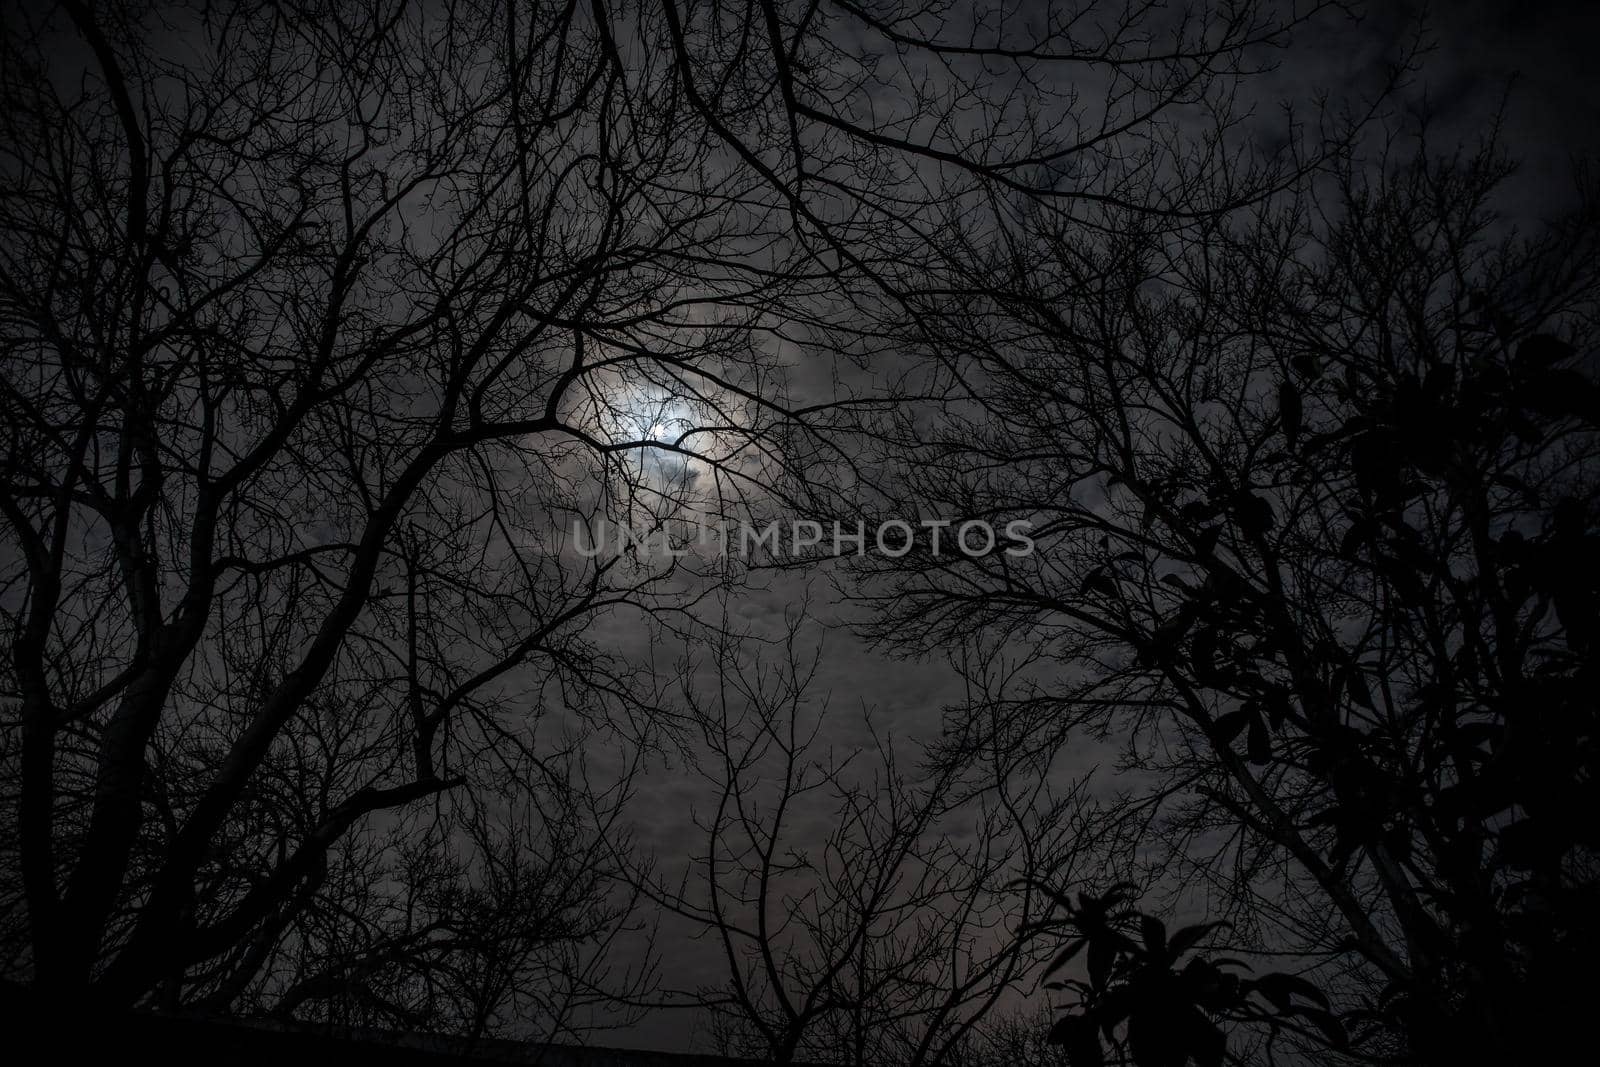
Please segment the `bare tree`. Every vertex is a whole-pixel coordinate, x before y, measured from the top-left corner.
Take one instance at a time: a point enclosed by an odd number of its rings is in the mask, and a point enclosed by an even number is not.
[[[1121,750],[1128,853],[1179,877],[1179,902],[1235,924],[1214,938],[1317,969],[1368,1055],[1420,1062],[1537,1061],[1573,1032],[1592,951],[1596,836],[1584,819],[1597,782],[1593,656],[1599,391],[1594,374],[1596,190],[1584,171],[1574,212],[1520,238],[1495,209],[1509,166],[1492,150],[1411,157],[1398,135],[1377,163],[1351,159],[1301,195],[1237,220],[1213,220],[1175,238],[1129,215],[1112,216],[1103,239],[1085,243],[1047,226],[1015,231],[957,286],[924,308],[952,403],[904,434],[906,496],[950,517],[1025,517],[1035,521],[1033,554],[915,554],[880,568],[887,637],[918,643],[959,640],[974,628],[1036,645],[1060,666],[1055,676],[991,690],[966,739],[1052,749],[1068,734],[1098,737]],[[1191,1052],[1175,1037],[1134,1051],[1137,1063],[1179,1062]],[[1334,1034],[1303,1034],[1326,1055]]]
[[[1201,216],[1282,184],[1282,160],[1223,185],[1202,180],[1231,129],[1223,101],[1255,51],[1275,48],[1308,13],[1240,3],[1213,11],[1054,5],[1019,21],[1003,5],[745,4],[300,3],[101,8],[69,0],[41,14],[8,13],[3,37],[0,284],[6,438],[0,599],[10,630],[3,674],[6,855],[1,901],[7,974],[64,1003],[238,1006],[481,1029],[502,1022],[535,944],[561,958],[616,924],[616,910],[580,903],[635,753],[660,743],[665,679],[606,650],[585,628],[621,610],[676,623],[697,594],[677,563],[637,553],[591,558],[567,541],[572,525],[791,502],[860,466],[827,432],[836,415],[877,401],[790,393],[779,358],[871,355],[883,339],[836,309],[903,299],[931,255],[926,238],[939,219],[1023,217],[1041,205],[1066,222],[1101,204],[1168,219]],[[592,789],[568,751],[600,751],[602,738],[625,750]],[[1163,118],[1183,108],[1198,117],[1191,146]],[[495,867],[519,847],[533,850],[528,870]],[[551,931],[545,941],[495,933],[507,925]]]
[[[633,753],[659,743],[661,681],[590,639],[585,626],[625,609],[646,618],[683,604],[677,567],[641,553],[585,557],[568,542],[573,525],[671,515],[694,477],[716,480],[725,496],[779,474],[785,394],[763,339],[776,305],[793,321],[817,282],[770,232],[771,190],[720,162],[718,143],[686,105],[650,18],[619,27],[603,7],[372,2],[332,11],[285,5],[96,10],[77,2],[5,21],[0,313],[3,329],[5,697],[4,950],[8,974],[62,1004],[256,1004],[261,1010],[345,1012],[360,1000],[374,1019],[484,1028],[520,1003],[529,953],[573,954],[615,925],[616,907],[588,896]],[[622,751],[609,770],[593,764],[606,745]]]
[[[1072,1067],[1065,1051],[1058,1043],[1048,1042],[1052,1019],[1048,1006],[1036,1005],[1031,1009],[1017,1008],[1004,1012],[996,1012],[986,1019],[960,1051],[953,1054],[948,1062],[963,1067],[1001,1067],[1006,1064],[1015,1067]]]
[[[707,987],[688,988],[663,975],[679,1001],[711,1010],[715,1037],[725,1051],[778,1062],[809,1061],[849,1064],[937,1064],[965,1062],[986,1023],[1011,1004],[1013,988],[1034,974],[1053,945],[1042,918],[1049,902],[1039,883],[1072,874],[1086,815],[1078,795],[1055,796],[1042,776],[1025,777],[1004,756],[987,760],[975,752],[963,766],[917,766],[919,747],[879,732],[867,711],[865,747],[845,749],[822,741],[828,701],[813,685],[822,645],[812,645],[798,612],[772,646],[741,657],[731,635],[715,650],[714,681],[691,698],[704,740],[698,768],[709,792],[694,818],[705,843],[681,871],[665,863],[653,879],[638,879],[646,894],[714,944],[727,972]]]
[[[916,290],[936,220],[1043,212],[1072,224],[1091,223],[1105,206],[1164,219],[1196,218],[1258,197],[1300,171],[1298,133],[1292,122],[1276,133],[1282,151],[1224,170],[1218,161],[1234,155],[1241,118],[1234,98],[1248,75],[1269,68],[1295,31],[1341,10],[1333,3],[1177,5],[1088,0],[1021,5],[983,0],[859,0],[702,4],[663,0],[662,7],[687,102],[746,165],[780,190],[798,231],[872,283],[859,296],[867,302]]]

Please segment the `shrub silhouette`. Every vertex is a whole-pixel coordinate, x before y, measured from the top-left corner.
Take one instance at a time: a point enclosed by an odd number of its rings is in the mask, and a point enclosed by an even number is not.
[[[1050,980],[1045,988],[1074,992],[1078,1001],[1051,1029],[1050,1041],[1064,1045],[1074,1067],[1098,1067],[1106,1062],[1105,1045],[1140,1067],[1181,1067],[1191,1061],[1203,1067],[1223,1064],[1227,1046],[1222,1024],[1228,1021],[1260,1023],[1271,1030],[1316,1028],[1329,1044],[1342,1049],[1348,1041],[1319,988],[1299,976],[1278,971],[1251,976],[1247,965],[1238,960],[1208,957],[1198,948],[1225,923],[1203,923],[1168,932],[1161,919],[1132,907],[1132,885],[1120,884],[1097,896],[1083,891],[1074,898],[1054,892],[1071,936],[1044,973],[1054,974],[1082,955],[1087,977]]]

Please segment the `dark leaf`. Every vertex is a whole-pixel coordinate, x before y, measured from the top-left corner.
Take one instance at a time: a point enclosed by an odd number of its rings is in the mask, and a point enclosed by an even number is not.
[[[1547,367],[1571,358],[1577,351],[1572,345],[1550,334],[1535,334],[1523,340],[1516,349],[1516,359],[1520,363],[1536,367]]]
[[[1275,516],[1270,503],[1264,498],[1256,494],[1246,492],[1238,495],[1235,499],[1235,513],[1241,529],[1249,536],[1261,536],[1271,530],[1275,522]]]
[[[1299,434],[1302,420],[1306,414],[1299,390],[1287,378],[1278,383],[1278,427],[1283,430],[1283,438],[1293,452],[1299,445]]]
[[[1357,518],[1344,533],[1344,538],[1339,543],[1339,555],[1347,560],[1355,560],[1362,551],[1362,547],[1373,538],[1373,523],[1365,518]]]
[[[1363,672],[1360,667],[1353,664],[1346,671],[1345,681],[1346,689],[1350,699],[1356,704],[1369,710],[1375,710],[1374,702]]]
[[[1544,433],[1539,427],[1519,411],[1512,411],[1507,414],[1507,421],[1511,431],[1518,440],[1527,445],[1538,445],[1544,438]]]
[[[1195,620],[1195,612],[1185,609],[1179,611],[1173,618],[1162,623],[1151,636],[1149,651],[1154,662],[1165,663],[1174,662],[1178,655],[1183,637]]]
[[[1247,742],[1247,758],[1251,763],[1259,765],[1268,762],[1271,758],[1271,743],[1269,731],[1259,711],[1253,711],[1249,714]]]
[[[1516,393],[1516,400],[1529,409],[1548,416],[1579,416],[1594,421],[1600,420],[1600,388],[1579,372],[1569,369],[1542,370],[1521,384]]]
[[[1197,677],[1204,681],[1216,672],[1217,642],[1218,635],[1215,627],[1204,625],[1196,629],[1191,642],[1191,658]]]
[[[1115,597],[1117,593],[1117,588],[1114,582],[1107,574],[1104,569],[1100,568],[1090,573],[1084,580],[1080,588],[1080,596],[1084,596],[1092,592],[1097,592],[1109,597]]]
[[[1390,435],[1379,429],[1367,429],[1352,436],[1350,443],[1350,460],[1352,472],[1359,487],[1381,502],[1391,502],[1402,494],[1401,466],[1397,461],[1396,449]]]
[[[1291,367],[1302,379],[1314,379],[1320,376],[1321,372],[1320,360],[1312,353],[1300,353],[1290,359]]]
[[[1560,833],[1554,819],[1527,817],[1510,823],[1501,830],[1498,841],[1498,853],[1500,861],[1507,866],[1525,869],[1533,869],[1558,861],[1572,843],[1568,836]]]
[[[1456,374],[1455,368],[1448,364],[1442,364],[1429,369],[1423,382],[1423,391],[1428,402],[1433,405],[1440,405],[1447,401],[1454,390]]]
[[[1157,917],[1145,914],[1140,914],[1140,921],[1142,936],[1146,947],[1151,953],[1158,954],[1164,953],[1166,949],[1166,930],[1164,925]]]
[[[1505,725],[1499,722],[1487,721],[1457,723],[1452,730],[1453,740],[1460,746],[1470,749],[1475,748],[1486,748],[1492,750],[1499,745],[1505,734]]]
[[[1103,1067],[1105,1061],[1096,1026],[1092,1018],[1080,1015],[1071,1015],[1058,1020],[1049,1031],[1048,1042],[1063,1046],[1071,1067]]]
[[[1283,380],[1278,387],[1279,421],[1289,449],[1293,451],[1297,449],[1303,418],[1303,403],[1300,391],[1289,380]]]
[[[1280,689],[1273,689],[1267,693],[1263,700],[1263,706],[1266,712],[1270,726],[1273,731],[1279,730],[1292,711],[1289,695]]]
[[[1281,972],[1271,972],[1254,979],[1254,987],[1283,1012],[1292,1009],[1292,997],[1297,995],[1326,1009],[1329,1003],[1321,990],[1311,982],[1299,976]]]
[[[1104,989],[1115,959],[1115,947],[1111,940],[1103,938],[1092,938],[1088,947],[1088,969],[1091,985],[1097,989]]]
[[[1190,1007],[1183,1015],[1181,1022],[1188,1054],[1198,1067],[1221,1067],[1226,1057],[1226,1039],[1220,1029],[1198,1009]]]
[[[1188,1050],[1183,1039],[1185,1035],[1161,1012],[1152,1006],[1142,1005],[1130,1015],[1128,1026],[1128,1046],[1137,1067],[1182,1067],[1188,1058]]]
[[[1221,745],[1228,745],[1245,729],[1251,718],[1251,711],[1239,710],[1224,714],[1213,721],[1210,733],[1212,738]]]

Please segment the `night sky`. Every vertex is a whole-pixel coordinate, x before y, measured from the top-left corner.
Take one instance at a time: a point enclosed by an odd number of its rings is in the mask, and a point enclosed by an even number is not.
[[[1086,531],[1145,536],[1186,514],[1251,533],[1250,489],[1146,501],[1142,524],[1108,478],[1082,506],[1050,465],[1056,409],[1097,425],[1096,399],[1061,376],[1108,308],[1163,307],[1191,253],[1218,269],[1235,322],[1156,319],[1168,345],[1250,322],[1230,230],[1061,191],[1159,189],[1170,161],[1134,163],[1086,122],[1101,172],[1054,158],[1025,172],[969,165],[1117,82],[1101,70],[1072,85],[963,48],[1006,11],[1010,28],[1083,7],[1085,33],[1128,9],[1167,26],[1182,4],[596,3],[392,5],[393,27],[325,5],[22,6],[4,14],[0,330],[5,365],[0,707],[0,965],[8,1006],[71,1003],[102,1013],[155,1010],[657,1049],[894,1064],[920,1023],[882,1023],[872,1051],[853,1026],[869,1008],[836,991],[794,1042],[738,1017],[738,994],[771,1006],[770,975],[826,955],[785,920],[829,921],[824,896],[866,863],[835,840],[882,832],[922,790],[974,791],[912,835],[931,859],[890,890],[912,894],[839,962],[840,972],[938,941],[986,817],[1018,819],[1005,848],[1089,846],[1037,877],[1064,891],[1107,891],[1129,871],[1151,913],[1128,910],[1118,960],[1147,959],[1170,930],[1228,916],[1166,962],[1238,932],[1238,951],[1328,983],[1332,1000],[1268,984],[1156,1027],[1206,1044],[1212,1023],[1349,1027],[1379,1062],[1428,1063],[1426,1025],[1364,1022],[1383,980],[1417,1002],[1381,952],[1330,920],[1313,945],[1272,943],[1295,881],[1238,855],[1253,905],[1229,900],[1149,842],[1077,814],[1114,811],[1231,720],[1263,782],[1282,784],[1262,715],[1283,713],[1215,673],[1192,679],[1217,716],[1185,734],[1150,725],[1130,681],[1120,728],[1029,726],[994,749],[1050,748],[987,793],[982,759],[933,782],[959,741],[989,729],[981,679],[1084,708],[1108,694],[1091,681],[1153,669],[1135,626],[1067,653],[1073,615],[1146,560]],[[1493,235],[1532,234],[1575,204],[1574,163],[1600,163],[1599,7],[1588,2],[1332,4],[1243,60],[1260,70],[1157,114],[1175,155],[1208,142],[1208,105],[1233,117],[1219,159],[1284,160],[1288,115],[1309,145],[1317,122],[1362,114],[1341,173],[1375,180],[1416,149],[1469,152],[1490,133],[1516,168],[1498,188]],[[731,567],[694,554],[666,573],[583,559],[575,529],[608,516],[833,521],[952,513],[968,505],[988,517],[1072,515],[1059,566],[983,577],[1054,590],[1037,603],[966,594],[968,571],[784,559]],[[1580,690],[1592,680],[1581,567],[1555,578],[1515,552],[1594,546],[1593,360],[1553,334],[1596,335],[1594,276],[1579,264],[1558,315],[1494,330],[1572,365],[1529,410],[1590,425],[1549,435],[1511,421],[1512,448],[1573,447],[1564,466],[1489,481],[1528,503],[1476,545],[1522,583],[1540,663]],[[1300,435],[1338,442],[1389,416],[1317,417],[1381,393],[1380,377],[1280,371],[1253,350],[1233,401],[1200,385],[1196,437],[1233,419],[1262,438],[1213,464],[1289,463]],[[774,818],[786,722],[806,740],[777,858],[780,966],[751,952],[735,960],[695,911],[745,889],[731,870],[761,849],[722,844],[723,882],[705,885],[708,818]],[[1069,996],[1040,990],[1041,965],[1074,935],[1089,949],[1060,974],[1101,988],[1099,953],[1065,897],[1064,914],[984,1009],[1019,1026],[1031,1055]],[[1317,826],[1332,857],[1282,852],[1337,882],[1353,848],[1379,855],[1393,839],[1348,846],[1342,821],[1372,799],[1339,778]],[[1595,842],[1577,835],[1528,877],[1539,905],[1594,890]],[[1219,217],[1336,200],[1331,158]],[[765,698],[779,716],[745,794],[717,789]],[[1354,658],[1329,683],[1353,721],[1415,697],[1359,692]],[[1163,841],[1221,854],[1236,827],[1218,809]],[[925,618],[883,591],[931,574],[953,583]],[[1453,975],[1451,953],[1402,934],[1404,914],[1378,933]],[[1113,300],[1103,292],[1153,248],[1174,257]],[[919,1048],[906,1064],[1023,1063],[1016,1045],[985,1060]],[[985,918],[958,947],[977,959],[1016,931]],[[1216,564],[1217,527],[1159,597]],[[1593,734],[1565,726],[1527,746],[1589,753]],[[1084,1063],[1100,1050],[1090,1025],[1054,1033]],[[948,46],[935,57],[880,42],[922,31]],[[1333,556],[1376,528],[1410,529],[1376,506]],[[1305,4],[1198,6],[1291,19]],[[1304,243],[1283,253],[1282,277],[1325,253]],[[1489,648],[1462,673],[1517,674]],[[1457,544],[1415,573],[1447,582]],[[1074,291],[1063,266],[1112,263]],[[1283,653],[1299,704],[1312,669]],[[1272,508],[1322,474],[1274,483]],[[923,1019],[880,989],[871,1010]],[[1450,935],[1494,939],[1477,912]],[[1551,811],[1517,796],[1486,815]],[[1167,1061],[1130,1036],[1126,1062]],[[989,906],[1015,886],[997,863]],[[1527,706],[1558,705],[1550,690],[1522,689]],[[1282,845],[1269,816],[1242,826]],[[849,99],[844,119],[805,94]],[[1049,624],[1009,625],[1040,602]],[[1335,624],[1312,650],[1354,639]],[[1451,679],[1463,654],[1440,638]],[[903,151],[924,134],[944,153]],[[733,905],[742,937],[759,919]],[[892,995],[929,995],[922,977]]]
[[[1429,5],[1399,3],[1363,5],[1358,25],[1333,24],[1326,34],[1308,34],[1285,52],[1258,91],[1263,112],[1283,102],[1306,106],[1321,92],[1335,101],[1363,99],[1414,41],[1419,25],[1429,45],[1418,69],[1384,108],[1391,113],[1430,113],[1438,145],[1483,136],[1487,117],[1500,113],[1503,145],[1520,161],[1507,213],[1533,223],[1571,202],[1570,159],[1591,153],[1600,141],[1600,93],[1592,67],[1592,42],[1600,39],[1600,10],[1583,2],[1515,3],[1484,1]],[[861,727],[862,709],[870,708],[879,726],[912,738],[936,735],[947,709],[959,709],[966,692],[961,672],[945,657],[907,658],[869,647],[848,625],[860,612],[831,598],[830,583],[815,575],[779,575],[760,580],[737,595],[733,609],[757,631],[776,636],[802,597],[827,650],[815,684],[818,696],[832,694],[827,740],[845,750],[868,743]],[[643,834],[666,856],[700,847],[702,837],[682,815],[706,791],[669,772],[650,778],[641,810]],[[622,1032],[628,1045],[663,1048],[692,1047],[700,1020],[692,1010],[657,1013]],[[688,940],[673,950],[673,971],[686,986],[701,974],[712,980],[721,964],[714,944]],[[1084,740],[1059,770],[1065,778],[1110,763],[1113,752]],[[638,657],[650,653],[642,639],[629,644],[626,626],[618,642]],[[1117,787],[1114,771],[1099,770],[1099,788],[1113,794]]]

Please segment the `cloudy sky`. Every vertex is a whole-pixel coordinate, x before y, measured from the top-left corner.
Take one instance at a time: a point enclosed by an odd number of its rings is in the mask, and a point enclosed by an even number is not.
[[[1468,0],[1427,6],[1408,1],[1360,5],[1360,23],[1325,22],[1277,57],[1277,69],[1252,83],[1258,111],[1265,115],[1282,102],[1306,113],[1322,93],[1334,104],[1361,105],[1414,43],[1420,26],[1427,44],[1419,69],[1383,107],[1389,115],[1429,113],[1435,149],[1482,137],[1492,116],[1501,113],[1503,145],[1521,162],[1511,211],[1534,220],[1560,209],[1570,188],[1570,159],[1600,147],[1600,98],[1593,57],[1600,38],[1600,6],[1577,0]],[[823,640],[826,651],[813,686],[813,706],[829,703],[829,722],[818,744],[846,751],[867,744],[862,710],[869,708],[878,727],[910,740],[936,737],[944,710],[963,700],[962,674],[948,658],[907,659],[870,647],[850,626],[864,616],[839,600],[825,574],[773,572],[757,576],[728,603],[732,616],[752,633],[777,638],[803,603],[813,638]],[[688,816],[714,802],[710,786],[675,768],[658,768],[643,779],[636,811],[642,842],[656,851],[665,866],[704,847],[703,837]],[[711,938],[690,939],[686,926],[664,918],[657,947],[665,954],[665,984],[679,989],[719,984],[726,972],[719,946]],[[597,1040],[621,1045],[670,1049],[706,1046],[702,1018],[697,1012],[657,1010],[640,1022]],[[664,649],[657,639],[627,619],[608,624],[606,640],[626,656],[662,658]],[[1063,766],[1063,774],[1082,772],[1108,754],[1085,749]],[[1116,788],[1101,770],[1102,788]]]
[[[1416,68],[1396,93],[1377,104],[1381,121],[1374,128],[1404,126],[1409,118],[1425,114],[1431,117],[1431,147],[1438,152],[1458,143],[1469,145],[1486,134],[1497,114],[1500,122],[1500,140],[1507,153],[1520,162],[1519,174],[1509,187],[1508,216],[1531,223],[1560,209],[1567,203],[1571,157],[1596,154],[1600,147],[1600,94],[1595,87],[1593,52],[1600,37],[1600,6],[1575,0],[1561,2],[1472,0],[1438,3],[1429,8],[1407,0],[1403,2],[1354,4],[1359,20],[1345,20],[1328,12],[1306,27],[1281,52],[1255,57],[1272,65],[1272,70],[1248,80],[1244,102],[1256,116],[1251,128],[1269,142],[1282,122],[1281,108],[1290,107],[1299,118],[1311,117],[1319,103],[1358,112],[1366,108],[1393,68],[1420,39],[1422,46]],[[965,696],[965,678],[952,650],[925,659],[895,655],[890,649],[873,646],[857,629],[870,618],[863,607],[841,598],[839,585],[850,580],[841,568],[824,566],[807,570],[775,569],[751,572],[743,582],[729,591],[725,600],[701,604],[702,613],[725,609],[724,621],[731,628],[749,633],[751,640],[740,650],[741,662],[757,680],[773,680],[770,658],[774,645],[798,619],[803,649],[821,648],[816,672],[799,706],[802,715],[815,718],[825,706],[829,715],[816,737],[813,750],[818,759],[841,758],[870,746],[876,738],[887,738],[894,752],[913,756],[919,743],[937,740],[953,709],[959,708]],[[714,785],[700,778],[681,752],[649,761],[636,782],[635,796],[625,816],[642,848],[655,857],[659,871],[669,882],[683,871],[685,862],[704,847],[703,833],[694,824],[717,800]],[[706,697],[713,692],[717,680],[711,672],[714,656],[673,634],[645,624],[640,617],[619,612],[597,619],[584,635],[631,667],[654,670],[669,688],[676,684],[676,664],[693,658],[696,665],[687,679],[690,689]],[[683,165],[683,174],[674,174],[672,179],[709,186],[708,173],[719,179],[727,173],[735,174],[733,181],[747,183],[731,200],[762,219],[739,232],[739,241],[758,242],[783,229],[779,225],[767,230],[768,217],[784,216],[782,178],[752,177],[760,167],[759,161],[746,173],[738,161],[728,162],[724,135],[713,136],[701,130],[695,145],[710,144],[714,146]],[[681,921],[663,915],[653,947],[662,965],[661,984],[667,990],[691,990],[723,984],[727,965],[713,939],[692,937],[693,931]],[[792,371],[793,396],[806,401],[826,394],[838,384],[835,374],[844,374],[845,385],[875,390],[907,365],[903,362],[872,362],[844,367],[812,353],[786,336],[778,354],[794,360]],[[603,416],[580,415],[576,421],[600,434],[670,436],[670,424],[677,414],[663,408],[659,399],[641,392],[629,400],[626,388],[595,374],[595,406],[613,405],[612,417],[620,411],[639,425],[622,428],[603,426]],[[703,1029],[705,1019],[692,1011],[663,1009],[649,1011],[641,1021],[599,1039],[603,1042],[667,1049],[706,1045],[709,1039]],[[725,279],[752,265],[758,257],[743,260],[745,246],[723,245],[714,239],[707,239],[717,265],[704,277],[695,277],[687,287],[704,286],[700,297],[704,304],[716,304],[728,295],[717,287],[732,285]],[[581,222],[601,216],[607,190],[601,166],[593,179],[573,180],[571,201],[560,199],[569,174],[580,174],[583,170],[576,162],[552,182],[551,204],[576,203],[599,213],[584,217],[581,210],[572,212]],[[618,305],[596,317],[599,322],[608,312],[621,322],[635,319],[635,309],[645,307],[673,284],[642,270],[639,277],[628,276],[624,293],[606,295]],[[368,513],[345,499],[331,502],[316,498],[319,489],[300,480],[279,487],[288,496],[315,510],[323,529],[314,535],[328,541],[336,540],[335,521],[320,518],[345,508],[365,521]],[[74,83],[99,84],[81,74],[96,64],[90,52],[71,32],[59,31],[64,50],[72,53],[51,57],[53,73],[61,79],[63,90],[72,90]],[[639,85],[630,86],[624,80],[623,96],[631,86],[658,93],[679,82],[669,62],[629,52],[626,63],[618,62]],[[1055,770],[1065,784],[1107,761],[1107,751],[1082,743],[1068,750]],[[412,417],[418,426],[428,423],[428,415],[406,406],[415,401],[419,410],[428,403],[420,387],[415,396],[407,395],[413,368],[404,367],[379,386],[394,389],[404,415],[396,423]],[[448,210],[434,210],[434,204],[406,203],[396,215],[403,216],[396,229],[415,224],[420,233],[432,225],[448,228],[455,220]],[[637,316],[648,321],[640,333],[645,336],[659,326],[665,332],[676,331],[669,343],[691,351],[700,332],[673,320],[675,312],[663,312],[657,321],[653,311]],[[813,813],[800,822],[792,847],[803,850],[827,834],[829,827]],[[560,147],[575,159],[592,155],[591,134],[603,141],[605,136],[584,129]],[[677,461],[647,452],[643,460],[650,478],[662,479],[681,469]],[[644,947],[636,937],[612,948],[619,966],[627,967],[644,959]],[[406,139],[416,130],[396,134],[395,148],[381,163],[401,167],[413,145]],[[601,777],[615,768],[615,752],[597,750],[585,754]],[[912,183],[901,174],[905,184],[857,190],[865,201],[882,194],[886,203]],[[313,270],[282,286],[285,292],[300,284],[308,288],[335,288]],[[568,356],[568,338],[564,332],[551,344],[553,367],[561,367]],[[7,610],[18,611],[24,594],[20,583],[12,583],[3,593]],[[150,31],[159,48],[184,46],[183,31],[169,29],[174,39],[165,41],[159,28]],[[1119,787],[1111,773],[1101,770],[1093,786],[1102,795],[1108,795]],[[308,142],[325,131],[314,128],[325,117],[319,114],[285,140],[304,135]],[[307,306],[327,297],[327,293],[289,293],[282,305],[291,308],[301,296]],[[8,573],[21,570],[20,557],[8,539],[4,550],[11,555],[0,558]],[[548,678],[529,670],[524,680],[526,692],[537,693]],[[375,166],[363,180],[378,189],[386,179],[382,166]],[[1376,135],[1360,149],[1376,164],[1380,146]],[[520,263],[493,278],[492,291],[522,269]],[[432,310],[436,303],[408,293],[393,302],[402,305],[409,299]],[[429,79],[441,72],[427,69],[414,84],[437,88]],[[282,192],[270,186],[250,191],[264,200]],[[596,45],[594,53],[597,70],[605,69],[610,61]],[[640,910],[640,918],[647,927],[656,920],[648,903]],[[364,455],[353,467],[369,462],[381,470],[384,459]],[[111,218],[104,229],[112,235],[121,231],[122,220]],[[155,257],[144,257],[146,270],[164,254],[176,258],[170,249],[162,249]],[[461,84],[480,91],[470,73],[461,73]],[[612,336],[635,340],[629,326],[622,326]],[[509,411],[527,399],[519,394],[505,401]],[[86,278],[97,279],[98,259],[86,268]],[[690,732],[688,746],[691,753],[704,751]],[[443,500],[457,485],[433,488]],[[792,238],[799,243],[801,228],[796,214]],[[324,462],[330,471],[343,462],[336,456]],[[709,33],[711,51],[726,44]],[[830,294],[829,298],[860,298],[860,293]],[[759,63],[751,65],[757,79],[766,76]],[[111,127],[114,109],[108,106],[103,117]],[[581,353],[585,342],[575,339],[569,346]],[[902,230],[894,230],[893,241],[908,240]],[[426,762],[428,744],[424,742],[418,764]],[[875,248],[874,253],[892,261],[892,253]],[[89,546],[100,555],[107,555],[104,544]],[[69,202],[59,214],[71,216],[74,205]],[[441,84],[460,72],[446,69]],[[328,474],[330,485],[343,475],[342,471]],[[48,292],[44,298],[47,309],[57,295]],[[1084,93],[1086,101],[1095,99],[1094,86]],[[268,76],[261,81],[270,92],[274,79]],[[802,154],[797,132],[794,159]],[[441,91],[441,99],[450,99],[451,86]],[[580,238],[571,238],[571,248],[583,246]],[[562,376],[552,373],[538,388]],[[772,247],[783,246],[784,238],[771,240]],[[425,244],[438,239],[436,233],[421,240]],[[760,116],[750,124],[752,129],[761,128]],[[959,13],[967,9],[957,2],[951,8]],[[815,323],[800,322],[796,333]],[[849,62],[848,50],[843,50],[841,64]],[[911,168],[926,165],[926,159],[918,159]],[[1015,72],[996,76],[998,84]],[[436,304],[443,309],[448,303],[441,297]],[[582,330],[574,327],[573,337],[582,337]],[[848,137],[840,137],[847,147],[853,143]],[[426,372],[418,372],[418,377],[426,383]],[[547,519],[553,508],[539,513]],[[334,204],[338,198],[330,195],[327,204]],[[335,316],[338,330],[345,322]],[[368,471],[357,470],[356,481]],[[784,152],[776,151],[771,158],[781,158]],[[230,238],[225,234],[219,241],[225,245]],[[539,271],[524,271],[530,276],[539,276]],[[549,460],[557,468],[563,459]],[[818,84],[827,83],[825,70]],[[795,282],[796,289],[805,289],[804,283]],[[739,301],[726,299],[729,308]],[[615,121],[609,111],[605,122]],[[637,41],[624,48],[639,48]],[[872,769],[868,758],[863,770]],[[1025,654],[1030,650],[1021,648],[1013,650]],[[861,103],[852,97],[849,106]],[[114,135],[104,143],[115,144]],[[523,150],[519,141],[514,152]],[[557,228],[566,221],[558,218]]]

